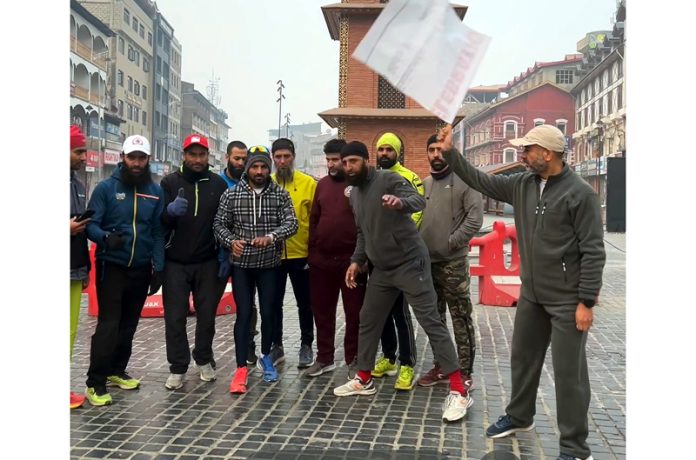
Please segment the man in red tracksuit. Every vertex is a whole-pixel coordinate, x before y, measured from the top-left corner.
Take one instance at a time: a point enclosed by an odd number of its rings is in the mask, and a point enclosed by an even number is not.
[[[359,325],[359,314],[365,293],[365,283],[361,283],[354,289],[349,289],[344,282],[347,269],[356,244],[357,231],[352,211],[349,204],[347,184],[339,152],[346,143],[343,139],[332,139],[325,144],[324,149],[327,161],[328,175],[320,180],[317,186],[310,217],[309,238],[309,255],[310,297],[317,333],[317,360],[304,374],[309,377],[315,377],[335,369],[334,358],[334,346],[336,326],[336,314],[339,291],[342,295],[346,323],[344,339],[344,355],[347,366],[349,380],[355,376],[355,363],[357,352]]]

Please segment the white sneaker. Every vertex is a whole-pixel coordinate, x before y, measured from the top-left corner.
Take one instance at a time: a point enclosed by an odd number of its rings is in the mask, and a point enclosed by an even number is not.
[[[210,363],[200,366],[198,366],[200,374],[200,379],[207,382],[211,381],[216,380],[216,374],[213,368]]]
[[[338,396],[361,395],[372,395],[376,393],[376,388],[374,384],[374,379],[371,379],[369,383],[364,384],[357,375],[355,378],[340,386],[334,389],[334,395]]]
[[[472,405],[474,401],[469,395],[463,396],[457,392],[450,392],[443,406],[444,411],[443,416],[443,420],[447,422],[457,421],[465,416],[468,408]]]
[[[183,382],[184,374],[179,374],[171,373],[165,383],[165,387],[170,390],[175,390],[180,388],[183,386]]]

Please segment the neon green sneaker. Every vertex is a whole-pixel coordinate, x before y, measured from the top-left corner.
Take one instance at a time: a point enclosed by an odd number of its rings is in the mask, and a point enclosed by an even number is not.
[[[377,378],[382,377],[385,375],[392,376],[396,375],[398,365],[394,362],[392,362],[387,358],[383,356],[376,363],[375,367],[371,372],[372,376]]]
[[[111,395],[107,391],[105,386],[98,386],[94,387],[88,387],[85,392],[85,396],[92,406],[101,406],[108,405],[112,404],[112,399]]]
[[[395,383],[394,388],[398,390],[411,390],[414,385],[414,370],[411,366],[401,365],[399,371],[399,375]]]
[[[131,377],[127,373],[123,373],[119,375],[107,376],[107,386],[117,386],[124,390],[131,390],[136,389],[140,386],[140,381]]]

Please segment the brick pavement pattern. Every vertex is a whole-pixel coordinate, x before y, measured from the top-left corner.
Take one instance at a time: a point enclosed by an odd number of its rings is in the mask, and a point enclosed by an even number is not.
[[[176,459],[292,459],[394,458],[447,459],[480,459],[491,450],[511,452],[525,460],[555,459],[558,454],[558,432],[550,351],[541,377],[534,430],[495,441],[484,437],[485,428],[503,414],[510,392],[510,370],[509,355],[515,308],[474,306],[478,348],[473,377],[477,388],[472,393],[475,402],[462,422],[445,424],[440,420],[447,386],[417,387],[409,393],[393,390],[394,376],[376,380],[378,391],[375,396],[336,398],[331,391],[347,378],[342,354],[343,320],[342,307],[337,311],[336,371],[311,379],[303,377],[296,366],[301,338],[293,294],[286,294],[284,342],[287,362],[279,367],[279,382],[264,384],[258,369],[250,373],[248,393],[234,396],[227,391],[234,368],[233,315],[219,316],[214,344],[218,380],[210,383],[200,381],[196,367],[190,366],[183,389],[168,392],[163,386],[168,375],[162,318],[142,318],[134,340],[134,350],[128,370],[131,375],[142,380],[141,388],[131,392],[112,387],[113,406],[91,407],[87,401],[82,408],[71,411],[71,458]],[[595,309],[595,321],[586,343],[592,392],[589,414],[590,435],[588,441],[595,460],[624,459],[626,447],[625,356],[625,234],[605,234],[607,261],[599,305]],[[83,391],[89,356],[89,342],[97,320],[86,313],[86,295],[83,302],[71,373],[71,390]],[[417,372],[424,373],[431,367],[432,355],[425,333],[419,327],[415,333],[418,350]],[[193,340],[195,317],[188,317],[189,340]],[[477,281],[472,279],[472,300],[478,301]]]

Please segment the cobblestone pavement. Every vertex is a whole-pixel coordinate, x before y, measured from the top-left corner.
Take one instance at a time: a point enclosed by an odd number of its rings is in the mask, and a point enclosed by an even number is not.
[[[259,370],[250,374],[248,394],[232,396],[227,390],[234,367],[233,315],[218,316],[215,344],[218,380],[209,384],[200,380],[194,366],[189,369],[183,389],[170,392],[163,387],[168,374],[164,342],[164,327],[162,318],[142,318],[134,342],[134,351],[128,371],[143,382],[137,391],[111,390],[115,404],[103,408],[86,405],[71,412],[71,458],[189,459],[244,458],[419,458],[480,459],[491,450],[511,452],[523,459],[555,459],[558,454],[558,429],[555,416],[555,398],[550,351],[540,381],[535,430],[496,441],[485,438],[484,429],[504,413],[510,390],[509,352],[515,309],[475,305],[478,350],[474,374],[476,388],[472,393],[475,402],[462,422],[445,425],[441,420],[443,403],[447,393],[445,384],[401,393],[393,389],[395,376],[377,380],[378,393],[374,396],[336,398],[331,390],[346,380],[346,369],[342,361],[343,314],[339,315],[337,331],[337,370],[314,379],[303,378],[296,366],[299,347],[299,325],[293,296],[289,292],[285,299],[284,340],[287,362],[280,367],[280,380],[273,384],[263,383]],[[590,435],[588,440],[595,459],[625,459],[626,428],[625,375],[625,234],[606,234],[607,263],[602,293],[587,344],[592,395],[589,417]],[[71,389],[83,392],[89,353],[89,341],[97,320],[87,315],[85,296],[73,359]],[[423,330],[417,329],[418,371],[427,372],[433,357]],[[189,316],[188,332],[192,344],[195,318]],[[478,299],[476,282],[472,286],[474,302]]]

